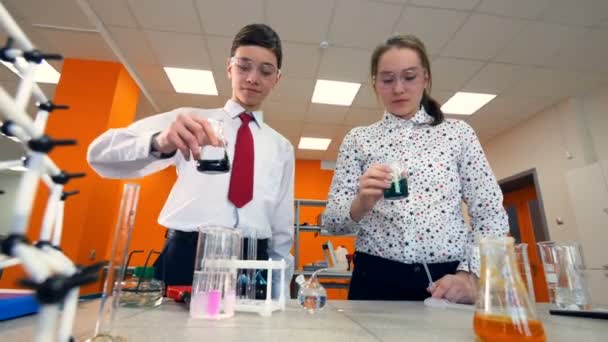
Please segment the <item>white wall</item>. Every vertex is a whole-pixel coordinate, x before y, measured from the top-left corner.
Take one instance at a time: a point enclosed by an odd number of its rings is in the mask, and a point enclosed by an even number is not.
[[[4,170],[6,171],[0,171],[0,190],[2,190],[6,193],[0,196],[0,234],[5,234],[9,232],[9,227],[11,216],[12,216],[15,199],[17,192],[17,188],[20,178],[21,173],[19,172]]]
[[[608,263],[608,212],[604,212],[604,208],[608,208],[608,97],[608,88],[603,88],[588,94],[567,100],[539,113],[526,121],[485,143],[484,148],[497,178],[502,179],[532,168],[536,168],[550,237],[553,241],[582,241],[586,265],[591,269],[592,291],[597,302],[608,303],[608,294],[598,289],[608,288],[608,278],[600,268]],[[556,222],[556,218],[561,218],[565,223],[559,226]],[[592,206],[580,203],[587,200]]]

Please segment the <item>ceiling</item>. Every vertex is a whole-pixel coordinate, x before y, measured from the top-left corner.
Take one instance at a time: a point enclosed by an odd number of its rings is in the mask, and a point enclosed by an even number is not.
[[[442,103],[459,90],[499,94],[495,99],[472,116],[463,118],[475,128],[482,141],[486,141],[528,118],[544,108],[568,97],[583,93],[608,84],[608,0],[391,0],[383,1],[349,0],[86,0],[108,34],[104,36],[75,0],[1,0],[36,46],[44,50],[62,53],[65,57],[119,61],[121,55],[149,97],[142,96],[137,110],[138,118],[182,106],[221,107],[232,91],[225,75],[225,65],[232,37],[242,25],[253,22],[267,23],[277,30],[283,40],[284,58],[283,78],[264,106],[265,119],[296,146],[301,136],[332,138],[328,151],[297,151],[297,158],[334,160],[342,138],[352,127],[372,123],[380,118],[382,112],[369,83],[369,58],[374,47],[393,33],[413,33],[423,38],[432,57],[433,96]],[[209,69],[213,71],[220,96],[175,94],[161,66]],[[363,83],[351,107],[314,104],[310,102],[316,78]],[[0,84],[13,91],[18,81],[8,70],[0,67]],[[55,86],[44,84],[43,89],[52,97]],[[322,40],[330,43],[326,49],[319,47]]]

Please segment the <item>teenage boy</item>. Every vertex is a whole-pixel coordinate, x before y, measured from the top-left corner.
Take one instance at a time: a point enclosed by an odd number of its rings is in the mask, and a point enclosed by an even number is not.
[[[107,130],[88,147],[88,162],[95,171],[105,178],[137,178],[159,171],[175,164],[178,177],[159,216],[158,222],[169,229],[164,249],[155,264],[157,278],[164,280],[166,285],[181,285],[192,284],[198,234],[197,227],[208,225],[218,225],[243,229],[245,236],[255,236],[258,240],[258,260],[285,259],[288,265],[284,284],[286,292],[293,273],[293,258],[290,254],[294,232],[293,192],[294,182],[294,150],[289,141],[265,123],[260,108],[263,102],[281,78],[282,52],[280,37],[271,27],[261,24],[251,24],[242,28],[234,38],[226,70],[232,86],[232,96],[221,109],[180,108],[143,119],[125,128]],[[198,171],[197,164],[202,146],[225,146],[232,165],[229,172],[211,174]],[[223,120],[225,141],[217,137],[208,119]],[[273,272],[273,297],[278,296],[279,277],[279,272]]]

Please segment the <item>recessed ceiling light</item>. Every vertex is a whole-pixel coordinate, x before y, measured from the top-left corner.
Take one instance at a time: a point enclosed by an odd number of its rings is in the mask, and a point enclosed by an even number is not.
[[[318,150],[327,150],[328,147],[331,142],[331,139],[321,138],[320,138],[301,137],[298,147],[299,149]]]
[[[208,70],[178,68],[168,67],[163,67],[176,92],[180,93],[208,95],[218,95],[217,89],[212,72]]]
[[[328,104],[333,105],[350,106],[352,103],[361,85],[360,83],[355,83],[325,80],[318,79],[316,82],[312,98],[312,103]]]
[[[497,96],[493,94],[488,94],[464,92],[458,92],[448,100],[441,108],[442,111],[447,114],[462,115],[470,115],[474,113]]]
[[[35,82],[40,83],[46,83],[57,84],[60,78],[60,74],[54,67],[50,65],[47,61],[43,60],[36,69],[34,78]],[[20,77],[23,77],[11,62],[0,61],[4,65],[14,73]],[[27,68],[29,63],[22,57],[16,57],[16,63],[20,66]]]

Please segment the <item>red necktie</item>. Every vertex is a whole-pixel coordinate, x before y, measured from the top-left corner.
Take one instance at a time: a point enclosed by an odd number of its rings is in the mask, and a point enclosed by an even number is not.
[[[248,123],[253,119],[252,116],[246,113],[238,115],[242,121],[240,128],[238,129],[235,146],[235,152],[228,194],[228,199],[239,209],[252,200],[253,195],[254,161],[254,154],[253,137]]]

